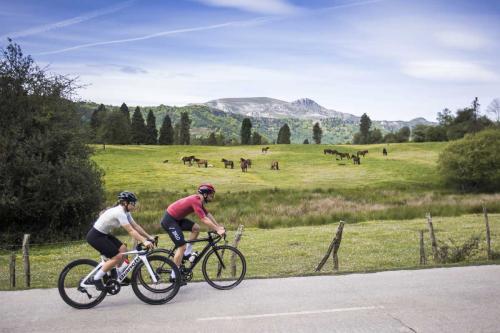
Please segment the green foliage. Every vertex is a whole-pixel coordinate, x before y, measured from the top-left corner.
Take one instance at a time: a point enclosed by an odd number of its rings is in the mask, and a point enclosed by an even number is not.
[[[217,145],[217,140],[216,136],[214,132],[211,132],[207,140],[207,144],[210,145]]]
[[[410,137],[410,132],[411,134],[410,128],[407,126],[403,126],[396,134],[397,142],[408,142]]]
[[[431,126],[429,127],[428,127],[426,132],[425,141],[430,142],[437,142],[448,141],[448,138],[446,132],[446,128],[443,126]]]
[[[381,130],[377,128],[369,132],[369,143],[375,144],[376,143],[381,143],[383,138]]]
[[[137,106],[133,114],[131,124],[131,140],[133,144],[142,144],[146,143],[147,137],[147,129],[144,122],[144,119],[140,110],[140,107]]]
[[[179,130],[179,144],[184,145],[189,145],[190,143],[190,129],[191,121],[187,112],[182,112],[181,115]]]
[[[370,128],[372,123],[371,120],[365,112],[361,117],[359,126],[359,130],[361,137],[361,144],[368,143],[369,134]]]
[[[440,173],[447,184],[451,187],[457,188],[463,191],[497,191],[500,187],[500,148],[500,129],[489,129],[473,135],[468,135],[464,138],[451,143],[446,147],[440,155],[438,163]]]
[[[130,112],[128,106],[124,103],[122,103],[121,107],[120,105],[120,110],[125,118],[129,126],[130,126],[131,123],[130,118]]]
[[[304,144],[309,144],[309,140],[307,139],[305,139],[303,143]]]
[[[156,119],[152,111],[153,110],[149,110],[147,117],[146,129],[147,133],[146,140],[145,144],[153,144],[153,145],[158,143],[158,131],[156,128]]]
[[[252,144],[254,145],[258,145],[262,144],[262,137],[258,132],[254,131],[252,137]]]
[[[415,142],[425,142],[426,140],[426,134],[429,127],[430,126],[423,125],[419,124],[421,125],[417,125],[413,128],[412,135],[412,141]]]
[[[318,122],[317,121],[313,127],[313,139],[316,144],[320,144],[321,143],[322,135],[323,132]]]
[[[252,124],[249,118],[245,118],[242,122],[240,133],[240,141],[242,145],[246,145],[251,144],[251,134]]]
[[[160,131],[159,142],[160,145],[172,145],[174,142],[174,131],[172,127],[172,123],[170,118],[168,114],[166,114],[163,121]]]
[[[290,144],[290,139],[291,135],[289,126],[285,123],[280,129],[278,133],[277,142],[277,144]]]
[[[19,45],[11,43],[2,52],[0,63],[0,242],[19,242],[24,233],[30,233],[35,242],[49,241],[57,238],[82,238],[87,231],[102,203],[101,173],[95,163],[89,159],[91,150],[83,144],[83,136],[80,130],[80,124],[74,108],[75,104],[69,99],[75,87],[73,80],[60,76],[50,75],[36,65],[30,56],[24,56]]]
[[[93,112],[90,121],[90,125],[92,142],[97,143],[98,143],[102,142],[102,138],[100,136],[100,132],[101,128],[103,125],[106,114],[106,109],[104,105],[100,104],[97,109]]]
[[[105,114],[104,120],[98,132],[101,139],[99,141],[103,143],[114,144],[126,144],[130,143],[130,127],[123,113],[119,111],[112,111]]]

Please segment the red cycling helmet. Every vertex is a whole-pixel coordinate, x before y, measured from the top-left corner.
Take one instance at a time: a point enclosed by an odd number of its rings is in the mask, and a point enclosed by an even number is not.
[[[212,184],[206,183],[202,184],[198,187],[198,193],[202,194],[206,194],[215,193],[215,188]]]

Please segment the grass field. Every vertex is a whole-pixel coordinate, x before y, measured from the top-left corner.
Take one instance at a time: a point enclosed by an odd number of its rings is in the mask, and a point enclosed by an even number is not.
[[[336,230],[339,220],[346,221],[340,254],[340,273],[370,271],[419,267],[418,230],[427,230],[425,213],[432,212],[438,239],[453,244],[462,244],[473,235],[482,234],[480,249],[461,264],[500,263],[500,207],[500,194],[459,194],[443,188],[436,170],[437,158],[445,143],[407,143],[388,145],[389,157],[383,157],[381,152],[384,145],[357,146],[341,145],[272,145],[267,155],[261,153],[260,146],[217,147],[195,146],[107,146],[103,151],[101,146],[95,146],[96,152],[93,158],[105,172],[104,180],[108,205],[112,204],[116,193],[122,190],[129,190],[138,193],[140,203],[133,217],[150,232],[162,235],[160,245],[166,246],[171,243],[159,225],[165,206],[183,196],[194,193],[199,182],[212,182],[217,188],[216,200],[207,206],[218,221],[234,231],[240,223],[246,227],[240,247],[248,260],[248,277],[292,276],[314,274],[314,269],[322,258]],[[86,257],[97,258],[97,254],[84,242],[49,245],[33,245],[31,251],[32,287],[55,287],[58,274],[66,263],[77,258]],[[486,261],[483,217],[479,214],[484,206],[488,207],[494,249],[497,260]],[[356,166],[350,160],[338,161],[330,155],[322,154],[325,148],[354,153],[358,150],[369,149],[368,155]],[[236,163],[235,169],[225,169],[220,159],[224,158],[238,161],[240,157],[253,159],[253,167],[243,174]],[[8,289],[8,251],[0,251],[0,289]],[[205,168],[183,165],[180,159],[189,154],[208,160],[213,167]],[[279,160],[280,171],[270,171],[271,160]],[[17,271],[22,273],[22,256],[17,254]],[[324,269],[323,273],[333,273],[331,260]],[[430,243],[426,234],[427,255],[430,260]],[[18,274],[18,285],[22,285],[22,277]],[[201,278],[200,271],[194,276]]]
[[[339,255],[339,273],[364,272],[393,269],[419,268],[419,230],[425,230],[426,252],[429,264],[422,267],[431,267],[435,265],[432,261],[431,249],[427,229],[427,224],[424,218],[409,220],[395,220],[363,222],[345,225]],[[248,265],[247,278],[287,276],[312,275],[316,267],[323,257],[336,231],[338,223],[329,225],[287,228],[281,228],[270,230],[251,228],[245,230],[239,247],[246,257]],[[468,215],[460,217],[434,218],[433,224],[438,241],[462,243],[473,235],[481,235],[482,239],[479,250],[460,265],[488,263],[500,263],[500,214],[490,214],[490,224],[493,250],[497,253],[497,259],[489,262],[486,255],[484,218],[480,215]],[[52,246],[32,246],[30,255],[31,259],[32,287],[38,288],[47,287],[56,287],[58,275],[64,266],[72,260],[79,258],[91,258],[98,259],[97,253],[84,242]],[[0,257],[0,290],[8,289],[8,255],[4,252]],[[331,258],[320,273],[333,274],[333,266]],[[165,234],[161,234],[160,245],[169,247],[171,242]],[[22,255],[17,252],[17,273],[22,271]],[[24,281],[20,272],[16,282],[22,288]],[[195,280],[203,279],[200,271],[195,273]],[[230,231],[228,238],[230,244],[234,236],[234,231]],[[125,237],[121,237],[125,241],[131,242]]]

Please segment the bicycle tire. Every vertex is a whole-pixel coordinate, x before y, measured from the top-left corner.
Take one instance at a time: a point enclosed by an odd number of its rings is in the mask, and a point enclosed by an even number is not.
[[[208,252],[203,261],[202,268],[202,272],[207,283],[213,287],[220,290],[228,290],[233,288],[240,284],[246,273],[246,261],[244,255],[235,247],[228,245],[219,245],[221,246],[216,246]],[[221,257],[225,267],[220,266],[220,261],[219,257]],[[234,260],[235,265],[233,266],[230,262]]]
[[[150,277],[146,267],[142,261],[133,269],[131,282],[132,288],[137,297],[142,301],[148,304],[157,305],[166,303],[173,299],[178,292],[180,287],[180,279],[175,279],[172,283],[170,280],[171,271],[175,271],[175,276],[180,276],[180,272],[174,262],[164,256],[158,255],[150,255],[147,258],[155,273],[158,283],[147,281],[146,277]],[[151,263],[156,261],[161,262],[163,266],[161,272],[156,269]],[[151,296],[147,295],[152,292]],[[156,286],[160,288],[152,287]]]
[[[59,293],[64,302],[77,309],[89,309],[99,304],[106,296],[106,291],[99,291],[95,290],[96,294],[95,299],[88,303],[82,303],[75,300],[67,291],[71,290],[77,291],[81,294],[75,293],[78,296],[83,296],[86,292],[86,297],[90,299],[90,295],[87,289],[85,289],[85,293],[78,289],[80,281],[94,268],[99,264],[96,261],[88,259],[78,259],[70,263],[64,267],[59,276],[58,283],[58,287]],[[68,275],[71,271],[76,271],[77,266],[91,266],[88,268],[79,267],[82,269],[82,273],[78,272],[75,278],[69,278]],[[94,292],[93,288],[89,289]],[[82,297],[85,301],[85,297]]]

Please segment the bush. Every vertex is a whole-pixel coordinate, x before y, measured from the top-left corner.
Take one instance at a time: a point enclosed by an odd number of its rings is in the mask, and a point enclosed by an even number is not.
[[[496,129],[489,129],[478,133],[466,135],[464,138],[451,143],[446,147],[440,155],[438,161],[438,168],[446,184],[464,191],[497,191],[500,187],[500,130]]]
[[[101,173],[94,162],[90,160],[90,149],[85,146],[74,104],[70,99],[74,86],[73,80],[60,76],[50,76],[34,64],[32,59],[23,55],[19,46],[11,43],[2,53],[0,59],[0,241],[19,242],[23,233],[31,233],[33,241],[38,242],[57,239],[81,238],[87,232],[103,201],[103,193],[101,185]]]

